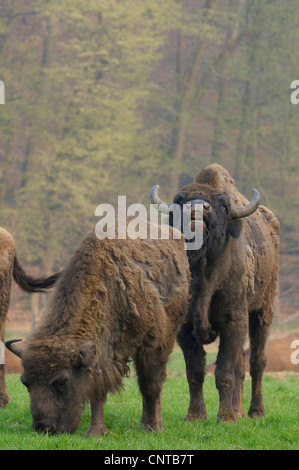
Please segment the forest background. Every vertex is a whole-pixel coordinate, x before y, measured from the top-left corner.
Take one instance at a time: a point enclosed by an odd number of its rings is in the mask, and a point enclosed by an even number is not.
[[[31,274],[51,273],[62,268],[86,232],[96,224],[95,207],[103,202],[117,205],[117,195],[126,195],[128,204],[137,202],[148,205],[150,187],[159,183],[161,198],[170,201],[182,185],[191,181],[199,170],[213,162],[221,163],[231,173],[240,191],[250,199],[252,186],[259,189],[262,203],[275,212],[281,225],[280,290],[277,313],[281,320],[298,319],[299,307],[299,107],[291,103],[291,83],[299,77],[299,5],[297,0],[102,0],[0,0],[0,79],[5,83],[5,105],[0,105],[0,224],[13,234],[22,263]],[[40,312],[43,300],[39,295],[31,297],[17,290],[14,294],[10,318],[21,316],[26,311]]]

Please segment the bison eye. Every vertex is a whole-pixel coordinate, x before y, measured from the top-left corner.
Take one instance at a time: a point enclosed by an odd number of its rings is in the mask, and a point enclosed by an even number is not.
[[[70,378],[68,373],[66,372],[65,372],[53,378],[50,383],[50,387],[54,389],[56,391],[61,393],[65,393],[69,390],[70,382]]]
[[[227,214],[230,210],[230,203],[228,198],[225,194],[219,193],[218,193],[214,195],[215,198],[221,207],[225,207],[224,208]]]

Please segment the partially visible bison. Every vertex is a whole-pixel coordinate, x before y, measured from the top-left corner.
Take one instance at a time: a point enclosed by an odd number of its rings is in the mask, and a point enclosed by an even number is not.
[[[205,354],[203,345],[210,343],[219,335],[220,343],[216,366],[215,375],[220,401],[218,420],[231,421],[244,415],[242,401],[243,383],[245,375],[243,347],[249,322],[250,353],[250,372],[252,379],[252,395],[249,413],[251,417],[264,416],[265,412],[262,397],[262,376],[266,364],[265,347],[269,327],[274,315],[273,305],[277,290],[279,238],[279,223],[272,212],[265,207],[259,206],[259,192],[253,188],[253,198],[251,202],[239,193],[229,173],[220,165],[212,164],[198,173],[193,182],[182,188],[173,201],[181,206],[182,210],[187,202],[193,207],[197,203],[203,205],[203,246],[197,251],[188,251],[191,275],[191,298],[187,318],[178,335],[178,341],[184,353],[190,393],[190,403],[186,420],[193,420],[207,417],[202,390],[205,370]],[[158,185],[151,190],[151,203],[165,205],[158,195]],[[195,210],[191,210],[191,215],[195,217]]]
[[[55,283],[59,276],[59,272],[47,278],[41,278],[35,279],[26,274],[20,263],[16,253],[15,243],[13,237],[4,228],[0,227],[0,346],[4,347],[5,324],[10,301],[12,277],[22,289],[27,292],[41,292],[52,287]],[[6,388],[5,377],[5,364],[0,363],[0,408],[5,408],[9,400]]]
[[[29,389],[34,430],[52,433],[73,433],[78,427],[84,402],[91,400],[91,422],[86,435],[101,435],[106,433],[104,421],[104,404],[108,392],[113,392],[121,388],[122,378],[128,371],[128,362],[131,357],[134,361],[143,402],[142,423],[146,430],[162,430],[161,401],[162,388],[166,375],[166,364],[173,347],[178,329],[186,315],[189,292],[189,264],[185,250],[183,236],[178,232],[180,238],[175,240],[109,239],[99,240],[93,231],[87,234],[63,271],[54,291],[49,308],[37,329],[30,336],[23,350],[19,344],[12,341],[5,342],[8,347],[21,357],[24,371],[20,380]]]

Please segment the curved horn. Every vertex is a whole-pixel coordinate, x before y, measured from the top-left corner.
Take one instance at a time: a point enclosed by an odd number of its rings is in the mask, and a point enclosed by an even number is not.
[[[166,203],[162,200],[160,198],[158,194],[159,186],[160,185],[156,185],[152,187],[150,194],[150,198],[151,204],[155,204],[158,205],[157,209],[160,213],[161,212],[168,214],[169,212],[169,207],[171,204]]]
[[[10,350],[13,353],[20,358],[22,358],[23,348],[18,345],[14,344],[15,343],[23,340],[21,339],[13,339],[5,341],[5,345],[9,351]]]
[[[258,190],[254,188],[252,190],[253,197],[250,203],[245,206],[241,207],[232,208],[230,213],[232,218],[241,218],[249,216],[256,211],[259,205],[260,198],[260,194]]]

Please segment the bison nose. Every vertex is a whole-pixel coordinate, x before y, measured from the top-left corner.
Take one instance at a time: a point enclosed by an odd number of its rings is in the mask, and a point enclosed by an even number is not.
[[[31,427],[33,431],[40,432],[46,433],[53,434],[57,433],[56,432],[55,424],[54,426],[52,423],[48,423],[40,421],[36,421],[38,422],[33,422]]]
[[[191,219],[194,220],[195,220],[195,206],[198,205],[202,205],[203,209],[203,215],[211,211],[211,205],[207,201],[201,200],[197,199],[199,200],[194,200],[190,202],[187,203],[187,207],[190,208],[191,208]]]

